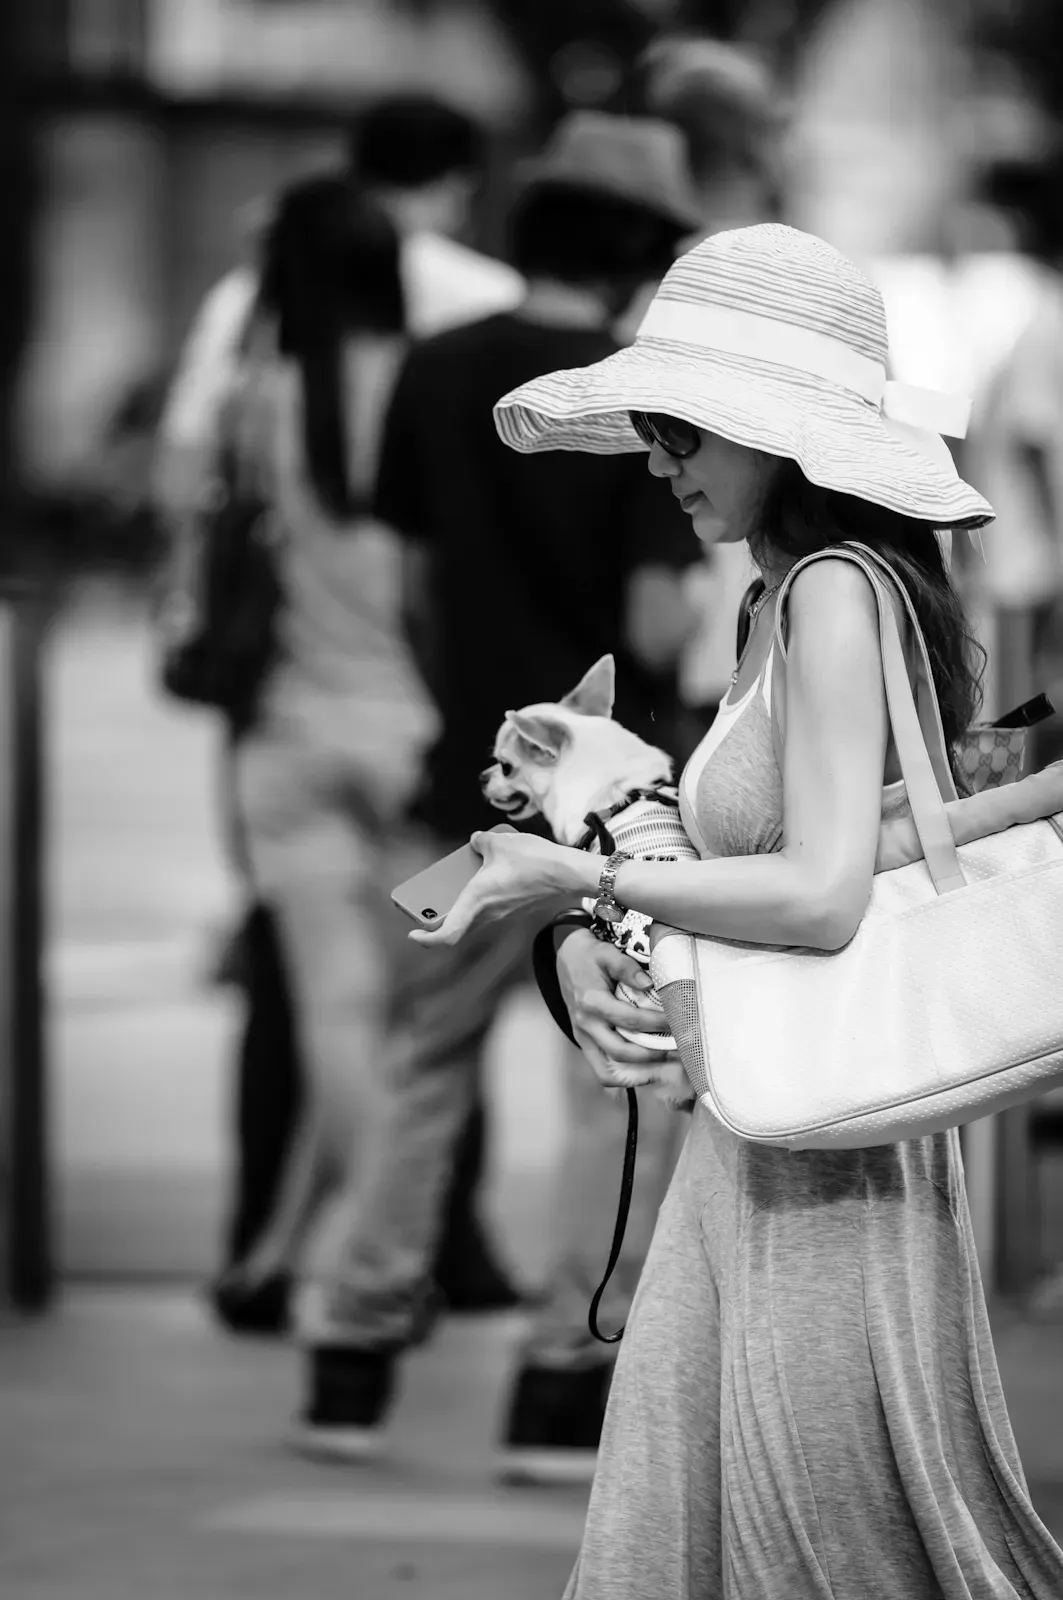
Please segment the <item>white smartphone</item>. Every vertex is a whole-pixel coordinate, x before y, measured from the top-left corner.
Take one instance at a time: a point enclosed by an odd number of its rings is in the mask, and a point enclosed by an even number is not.
[[[420,927],[433,932],[440,927],[462,891],[481,867],[482,859],[469,844],[465,844],[395,888],[391,892],[391,901]],[[508,824],[502,823],[488,831],[495,833],[514,833],[518,831]]]

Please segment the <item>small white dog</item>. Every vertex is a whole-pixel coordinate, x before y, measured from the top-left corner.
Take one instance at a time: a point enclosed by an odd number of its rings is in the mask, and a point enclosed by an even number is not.
[[[558,843],[601,851],[603,840],[639,859],[671,860],[699,858],[682,827],[672,783],[672,760],[612,719],[615,685],[614,658],[603,656],[559,703],[541,703],[508,712],[495,741],[494,762],[482,775],[483,794],[493,806],[515,821],[542,814]],[[673,1060],[646,1069],[615,1063],[616,1082],[629,1087],[652,1085],[659,1098],[674,1106],[689,1106],[695,1098],[677,1052]],[[615,943],[644,967],[649,967],[649,918],[630,911],[611,933]],[[620,983],[617,997],[643,1009],[663,1009],[655,990],[640,991]],[[627,1039],[654,1049],[676,1051],[670,1036],[620,1030]]]

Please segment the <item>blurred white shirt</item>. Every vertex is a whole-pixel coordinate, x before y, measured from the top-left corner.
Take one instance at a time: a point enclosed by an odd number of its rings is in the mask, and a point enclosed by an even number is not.
[[[235,378],[257,293],[258,278],[254,268],[243,264],[231,270],[205,296],[181,352],[159,429],[154,487],[159,504],[172,515],[184,515],[198,504],[206,481],[212,473],[220,413]],[[525,297],[525,279],[511,267],[442,236],[420,231],[404,237],[400,246],[400,267],[406,303],[408,334],[420,339],[513,308]],[[374,397],[383,410],[388,396],[378,391]]]

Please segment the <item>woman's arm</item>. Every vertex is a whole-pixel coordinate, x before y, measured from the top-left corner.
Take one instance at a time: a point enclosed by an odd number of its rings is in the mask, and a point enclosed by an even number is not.
[[[816,563],[795,579],[789,602],[789,648],[786,666],[787,734],[785,755],[783,848],[778,853],[676,864],[623,863],[615,882],[619,903],[669,925],[697,933],[752,942],[833,949],[845,944],[858,927],[870,894],[878,842],[887,726],[876,603],[867,579],[849,563]],[[585,857],[570,868],[586,894],[597,865]]]
[[[878,845],[887,727],[876,602],[867,579],[848,562],[815,563],[797,577],[791,593],[782,850],[777,853],[691,862],[624,862],[615,880],[619,903],[672,927],[721,938],[771,945],[837,949],[852,937],[867,907]],[[486,832],[472,837],[485,865],[462,892],[442,927],[433,933],[414,929],[409,938],[423,946],[457,943],[468,930],[519,913],[555,913],[596,895],[602,864],[600,858],[529,835]]]

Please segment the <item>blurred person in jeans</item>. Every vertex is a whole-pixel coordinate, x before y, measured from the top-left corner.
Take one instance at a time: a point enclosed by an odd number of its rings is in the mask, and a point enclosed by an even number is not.
[[[497,396],[535,374],[592,362],[619,348],[610,325],[648,275],[663,272],[697,217],[687,193],[682,141],[667,125],[589,113],[566,118],[547,153],[526,170],[510,221],[512,257],[530,285],[522,306],[428,341],[411,351],[398,382],[385,429],[375,510],[407,543],[410,631],[444,719],[414,811],[422,867],[499,819],[482,800],[478,781],[506,709],[562,696],[608,650],[617,656],[617,718],[658,746],[672,744],[677,712],[675,662],[692,623],[681,582],[698,549],[675,503],[631,458],[562,454],[521,458],[500,444],[491,414]],[[530,977],[531,928],[514,928],[406,963],[393,1003],[393,1033],[381,1069],[382,1114],[359,1182],[355,1212],[321,1322],[305,1354],[306,1408],[293,1442],[309,1453],[356,1460],[377,1449],[400,1360],[424,1317],[445,1192],[460,1131],[479,1090],[484,1039],[505,994]],[[595,1343],[587,1328],[587,1307],[610,1244],[626,1123],[574,1052],[565,1060],[570,1123],[559,1182],[559,1248],[545,1298],[521,1347],[505,1426],[504,1471],[542,1481],[590,1476],[616,1347]],[[624,1316],[686,1122],[650,1097],[644,1103],[636,1191],[609,1315]]]
[[[388,967],[381,946],[381,860],[415,783],[438,720],[400,633],[396,547],[369,510],[381,416],[375,397],[393,378],[406,344],[398,238],[389,219],[336,173],[296,183],[281,196],[264,239],[259,299],[240,384],[228,404],[239,470],[268,507],[280,596],[277,653],[235,752],[238,813],[256,897],[273,910],[305,1077],[303,1111],[270,1219],[231,1276],[253,1288],[297,1269],[303,1242],[324,1190],[348,1176],[379,1041]]]
[[[681,245],[684,250],[717,231],[784,219],[784,169],[782,153],[789,109],[784,91],[762,60],[749,48],[697,35],[663,35],[651,44],[636,63],[628,100],[637,111],[673,124],[685,140],[699,225]],[[685,709],[681,756],[689,754],[712,722],[735,665],[735,624],[741,599],[754,574],[744,547],[723,544],[704,554],[690,574],[691,596],[699,621],[680,666],[680,687]],[[657,285],[645,284],[624,321],[624,336],[632,339]]]
[[[398,269],[406,335],[428,335],[519,302],[524,284],[514,269],[461,245],[449,235],[463,230],[482,167],[482,138],[470,118],[428,95],[398,95],[369,106],[352,131],[346,177],[348,185],[385,213],[398,235]],[[226,1241],[226,1265],[211,1294],[223,1322],[236,1331],[283,1331],[289,1323],[292,1275],[287,1265],[263,1274],[243,1270],[264,1239],[274,1213],[302,1101],[299,1029],[272,907],[256,895],[232,785],[232,768],[242,730],[230,727],[223,800],[231,854],[251,899],[240,936],[238,969],[247,993],[245,1024],[239,1047],[236,1098],[237,1173]],[[240,379],[245,347],[253,329],[260,284],[258,252],[251,250],[207,295],[186,342],[164,415],[156,464],[156,498],[174,528],[188,525],[214,476],[227,398]],[[463,1310],[493,1309],[518,1299],[495,1260],[474,1213],[474,1198],[482,1167],[483,1115],[477,1104],[465,1129],[449,1204],[453,1225],[445,1230],[436,1274],[447,1301]],[[397,363],[379,360],[363,376],[362,405],[380,418]],[[268,223],[269,206],[260,206],[253,217],[255,235]]]

